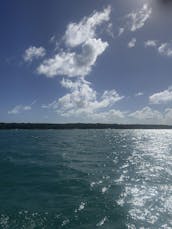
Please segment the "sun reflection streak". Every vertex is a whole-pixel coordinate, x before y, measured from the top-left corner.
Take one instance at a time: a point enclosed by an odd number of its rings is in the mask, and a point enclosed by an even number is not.
[[[132,220],[136,221],[139,226],[143,225],[147,225],[146,229],[147,228],[170,228],[167,226],[172,225],[172,182],[172,136],[170,130],[136,130],[132,132],[133,148],[133,152],[128,158],[126,164],[129,168],[133,167],[132,172],[132,179],[127,179],[129,171],[128,173],[122,174],[122,171],[125,166],[124,164],[121,168],[122,179],[116,181],[124,184],[125,188],[117,202],[121,206],[125,207],[129,206],[129,214]],[[137,228],[133,223],[129,223],[127,228]]]

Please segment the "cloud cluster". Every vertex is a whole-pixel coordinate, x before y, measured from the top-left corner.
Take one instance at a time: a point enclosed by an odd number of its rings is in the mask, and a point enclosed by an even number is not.
[[[65,88],[69,90],[70,92],[48,105],[43,105],[43,108],[51,108],[53,109],[59,114],[66,117],[73,116],[77,117],[82,115],[93,116],[97,115],[105,109],[108,108],[112,107],[115,103],[124,98],[121,96],[114,90],[106,91],[100,96],[98,96],[96,91],[91,87],[90,83],[82,78],[80,79],[75,81],[67,80],[69,79],[64,79],[61,81],[61,85]],[[120,115],[120,117],[122,113],[121,111]]]
[[[70,23],[67,28],[63,37],[64,44],[66,48],[59,53],[55,54],[52,58],[44,60],[36,71],[40,74],[44,74],[48,77],[54,77],[60,75],[60,76],[75,77],[75,79],[71,80],[64,78],[61,82],[62,87],[68,90],[67,94],[47,105],[42,105],[42,108],[51,109],[55,111],[59,116],[77,118],[91,121],[100,120],[106,122],[110,122],[117,121],[114,119],[122,119],[124,116],[123,112],[113,109],[115,103],[123,99],[115,90],[106,90],[102,95],[98,95],[96,91],[91,87],[91,83],[85,80],[85,76],[89,74],[95,64],[98,57],[105,51],[108,46],[107,42],[98,37],[97,32],[97,28],[101,25],[107,24],[106,28],[110,29],[111,25],[109,22],[110,18],[111,8],[107,7],[101,12],[94,12],[90,17],[85,17],[78,23]]]
[[[38,59],[44,57],[46,54],[46,50],[42,47],[38,47],[38,48],[34,46],[31,46],[27,49],[26,49],[23,57],[25,62],[32,62],[34,58],[35,59]]]
[[[137,123],[135,122],[146,124],[167,124],[172,123],[172,108],[167,108],[162,112],[159,111],[151,108],[152,107],[147,106],[143,108],[132,113],[129,113],[128,115],[129,119],[127,119],[133,123]],[[132,120],[133,118],[133,122]]]
[[[172,88],[153,94],[149,98],[149,105],[133,112],[129,112],[121,111],[115,108],[116,103],[124,98],[124,96],[120,96],[116,90],[106,90],[100,96],[96,91],[85,78],[91,71],[96,62],[98,57],[103,54],[109,45],[107,41],[103,41],[98,35],[98,27],[106,25],[105,31],[110,30],[112,25],[110,22],[111,7],[107,7],[101,12],[95,12],[88,17],[84,17],[79,23],[69,23],[62,39],[62,43],[63,45],[61,51],[54,50],[54,54],[49,58],[44,59],[38,67],[37,72],[38,74],[42,74],[48,77],[63,76],[68,77],[61,80],[61,85],[68,93],[47,105],[42,105],[42,108],[46,109],[50,109],[54,111],[63,118],[70,118],[74,120],[79,120],[91,122],[102,122],[111,123],[129,121],[129,122],[148,123],[148,124],[161,123],[171,120],[172,108],[167,108],[162,114],[160,111],[150,108],[151,104],[164,104],[172,101]],[[125,29],[134,32],[142,28],[151,16],[153,10],[146,2],[141,9],[127,15],[128,27],[120,27],[118,34],[119,37],[124,33]],[[149,40],[145,42],[145,47],[154,47],[162,55],[170,57],[172,56],[172,47],[171,43],[161,43],[155,40]],[[46,52],[44,48],[31,46],[25,51],[24,60],[28,62],[45,56]],[[18,105],[8,112],[10,114],[16,114],[24,111],[31,110],[31,106]],[[128,47],[131,48],[135,47],[136,43],[136,38],[132,38],[128,43]],[[143,96],[142,91],[134,95],[137,96]],[[55,37],[52,37],[51,42],[55,40]]]
[[[67,48],[61,52],[56,54],[51,58],[44,60],[38,68],[37,71],[39,74],[43,74],[49,77],[54,77],[60,75],[60,76],[77,77],[81,76],[82,77],[88,75],[95,64],[98,57],[105,51],[108,46],[108,43],[97,37],[96,30],[97,32],[97,27],[109,21],[110,19],[111,8],[107,7],[101,12],[96,12],[92,15],[88,17],[84,17],[79,23],[70,23],[67,27],[65,34],[63,39]]]
[[[136,12],[132,12],[127,15],[127,18],[131,21],[129,22],[130,30],[131,31],[133,32],[143,27],[147,21],[150,17],[152,13],[152,8],[146,3],[145,3],[142,8],[138,11]]]

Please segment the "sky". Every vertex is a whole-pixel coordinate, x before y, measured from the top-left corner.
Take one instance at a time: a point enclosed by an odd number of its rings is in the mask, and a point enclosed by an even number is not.
[[[172,124],[172,29],[172,22],[171,18],[172,8],[172,1],[168,0],[75,0],[71,1],[63,0],[12,0],[1,1],[0,14],[1,39],[0,46],[0,122],[66,123],[77,122],[91,123],[154,124]]]

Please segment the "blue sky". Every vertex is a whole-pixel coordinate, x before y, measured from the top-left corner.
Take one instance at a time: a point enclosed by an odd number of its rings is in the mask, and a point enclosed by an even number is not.
[[[52,123],[83,122],[122,123],[172,124],[172,80],[171,76],[172,68],[172,29],[172,23],[171,19],[172,7],[170,1],[152,0],[115,0],[98,0],[75,0],[71,1],[63,0],[29,0],[19,0],[11,1],[7,0],[1,2],[0,13],[1,36],[0,49],[0,122],[48,122]]]

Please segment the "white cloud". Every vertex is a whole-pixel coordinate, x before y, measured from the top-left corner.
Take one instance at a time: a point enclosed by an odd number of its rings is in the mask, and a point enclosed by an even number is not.
[[[172,57],[172,43],[162,43],[158,48],[158,52],[162,55],[169,57]]]
[[[28,111],[32,109],[31,106],[28,106],[18,105],[16,106],[9,111],[8,110],[8,114],[18,114],[24,111]]]
[[[130,48],[134,48],[136,44],[136,38],[132,38],[130,42],[128,44],[129,49]]]
[[[54,43],[56,39],[56,36],[54,35],[53,34],[50,38],[49,42],[52,43]]]
[[[145,43],[145,47],[156,47],[157,45],[157,41],[155,40],[147,40]]]
[[[17,105],[10,110],[9,109],[8,114],[18,114],[23,112],[24,111],[30,111],[31,110],[33,105],[38,101],[34,100],[30,105]]]
[[[112,35],[112,24],[109,22],[110,18],[111,8],[107,7],[101,12],[95,12],[90,17],[85,17],[78,23],[70,23],[67,27],[65,34],[62,41],[63,41],[65,45],[62,51],[56,54],[51,58],[43,61],[37,69],[37,73],[46,75],[48,77],[53,77],[58,76],[79,77],[75,80],[64,79],[60,82],[62,86],[69,91],[63,96],[47,105],[42,105],[42,108],[47,109],[53,109],[59,116],[70,119],[73,118],[77,120],[90,121],[101,120],[107,122],[115,121],[117,119],[122,119],[124,116],[123,112],[113,109],[115,103],[123,98],[115,90],[105,91],[102,95],[98,95],[96,91],[91,87],[91,83],[85,80],[85,76],[89,74],[95,64],[98,57],[105,51],[108,46],[107,42],[98,37],[98,32],[97,28],[101,25],[101,31],[104,30]],[[106,27],[102,26],[106,23]],[[105,109],[111,109],[108,111]]]
[[[93,122],[99,123],[97,122],[104,123],[124,123],[125,119],[125,112],[123,112],[119,110],[114,109],[110,109],[110,110],[103,112],[96,113],[90,114],[86,114],[87,119],[92,121]]]
[[[134,121],[137,121],[137,119],[139,124],[141,120],[142,123],[155,124],[162,123],[163,119],[163,115],[158,111],[151,108],[147,106],[145,107],[140,110],[134,111],[136,112],[131,113],[128,115],[130,118],[134,118]]]
[[[70,47],[75,47],[79,45],[83,44],[88,40],[92,38],[96,38],[96,31],[97,27],[101,25],[101,24],[110,20],[110,16],[111,10],[110,6],[106,8],[101,12],[96,12],[92,15],[89,17],[85,17],[78,23],[70,23],[67,27],[64,38],[66,45]]]
[[[139,92],[135,94],[136,97],[141,96],[145,95],[144,94],[143,92]]]
[[[147,106],[148,107],[145,107],[132,113],[128,113],[129,121],[132,123],[151,124],[161,124],[172,125],[172,108],[168,108],[161,112],[157,110],[151,108]]]
[[[44,108],[49,108],[53,109],[59,114],[62,116],[67,117],[82,117],[84,115],[89,116],[93,116],[94,114],[94,117],[101,114],[105,116],[108,113],[103,111],[104,109],[112,107],[115,103],[124,98],[121,96],[114,90],[106,91],[101,95],[103,96],[98,96],[95,90],[92,88],[90,83],[82,78],[81,79],[74,81],[64,79],[61,81],[61,85],[70,91],[70,92],[65,95],[57,100],[48,105],[43,107]],[[118,116],[122,114],[123,113],[118,111],[116,114],[118,114]],[[111,110],[111,114],[113,113]]]
[[[97,26],[99,26],[103,23],[108,22],[110,19],[111,8],[107,7],[101,12],[96,12],[89,17],[85,17],[78,23],[70,23],[68,26],[64,36],[64,40],[67,47],[67,49],[60,52],[56,54],[51,58],[44,61],[42,63],[37,69],[37,73],[46,75],[48,77],[53,77],[58,75],[72,77],[85,76],[89,74],[92,68],[95,64],[98,57],[105,51],[108,46],[108,43],[97,37]]]
[[[33,59],[38,59],[44,57],[46,54],[46,50],[42,47],[38,47],[38,48],[34,46],[31,46],[27,49],[26,49],[23,57],[26,62],[32,62]]]
[[[168,108],[166,109],[165,110],[164,119],[164,123],[167,124],[172,124],[172,108]]]
[[[149,40],[145,42],[145,47],[152,47],[156,49],[158,53],[164,56],[171,57],[172,57],[172,42],[169,42],[161,43],[156,40]]]
[[[167,103],[172,101],[172,89],[171,87],[163,91],[157,92],[159,93],[155,93],[149,97],[149,99],[150,103],[155,104],[160,104]]]
[[[47,105],[45,104],[41,105],[41,108],[46,109],[53,109],[57,108],[57,101],[54,101],[52,102]]]
[[[131,22],[130,23],[130,30],[133,32],[143,27],[148,19],[149,19],[152,13],[152,8],[146,3],[145,3],[142,8],[138,11],[137,12],[133,12],[127,15],[127,18],[129,18]]]
[[[120,36],[124,33],[125,29],[122,27],[120,27],[118,32],[118,36]]]
[[[108,46],[108,42],[104,42],[100,39],[89,39],[82,45],[82,49],[81,53],[71,52],[62,52],[58,54],[56,54],[53,58],[46,60],[39,66],[37,70],[39,74],[44,74],[48,77],[53,77],[59,75],[64,75],[70,77],[82,76],[86,76],[90,72],[92,67],[95,63],[99,55],[101,55],[105,50]]]

